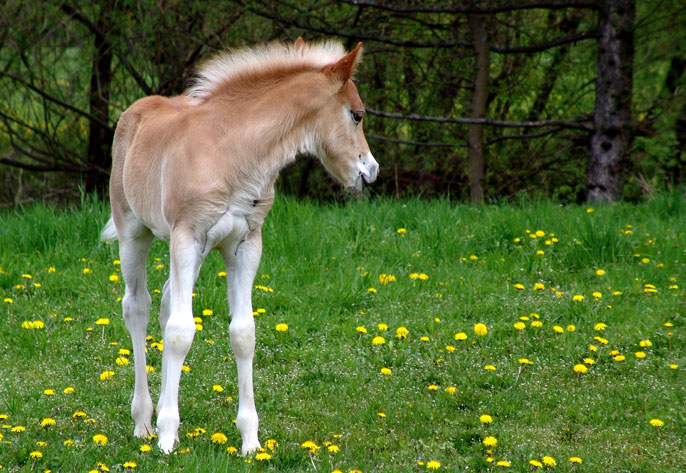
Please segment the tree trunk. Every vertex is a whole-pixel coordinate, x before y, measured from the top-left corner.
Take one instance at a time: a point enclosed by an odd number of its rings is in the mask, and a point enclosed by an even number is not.
[[[90,96],[89,101],[90,113],[104,123],[109,123],[110,84],[112,80],[112,61],[113,57],[111,46],[104,32],[109,31],[108,20],[112,12],[111,2],[104,2],[97,21],[97,28],[99,32],[94,34],[94,45],[96,53],[93,63],[90,85]],[[92,120],[89,125],[89,136],[87,152],[88,169],[84,176],[85,191],[106,194],[108,181],[108,173],[111,166],[111,146],[113,138],[113,131]]]
[[[631,143],[631,132],[630,128],[633,76],[635,0],[602,0],[598,26],[599,31],[596,88],[596,96],[593,121],[594,126],[587,172],[588,190],[587,199],[592,202],[608,202],[617,201],[621,196],[626,155]]]
[[[471,118],[484,118],[486,113],[490,65],[490,54],[487,33],[483,23],[483,17],[479,15],[469,15],[469,23],[473,39],[473,43],[476,55],[476,72],[474,77],[471,107]],[[482,202],[484,197],[483,182],[485,167],[485,155],[483,135],[483,124],[473,124],[468,127],[469,160],[470,176],[470,199],[472,203],[477,204]]]

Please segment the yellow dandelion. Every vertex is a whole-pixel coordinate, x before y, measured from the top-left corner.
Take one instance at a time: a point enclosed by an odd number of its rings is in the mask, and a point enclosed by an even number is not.
[[[390,375],[392,374],[392,370],[388,368],[383,368],[380,370],[381,374],[386,375]]]
[[[356,326],[356,331],[360,333],[367,333],[367,329],[363,326],[358,326],[357,328]]]
[[[224,390],[224,388],[220,385],[216,384],[212,386],[212,390],[216,392],[223,392]]]
[[[103,434],[97,434],[92,437],[93,442],[97,445],[104,446],[108,443],[108,438]]]
[[[152,447],[148,444],[143,444],[139,449],[139,451],[144,453],[148,452],[152,450]]]
[[[489,364],[484,367],[485,370],[490,371],[495,371],[496,369],[497,368],[493,365],[491,365]]]
[[[482,442],[484,446],[493,448],[497,447],[497,440],[495,437],[491,436],[487,436]]]
[[[30,451],[29,457],[32,459],[39,459],[43,457],[43,456],[42,452],[38,451],[32,451],[31,453]]]
[[[108,318],[100,318],[94,323],[97,325],[108,325],[110,322]]]
[[[649,421],[650,424],[655,427],[660,427],[664,426],[664,422],[661,420],[657,418],[654,418]]]
[[[388,325],[384,323],[379,323],[377,326],[379,331],[387,331],[388,329]]]
[[[584,300],[585,298],[585,296],[577,294],[575,295],[573,295],[572,300],[576,302],[580,302]]]
[[[498,466],[505,467],[509,467],[512,465],[506,460],[500,460],[496,462],[497,467]]]
[[[427,461],[426,468],[430,470],[435,470],[439,469],[441,465],[440,464],[438,461],[433,460],[428,462]]]
[[[463,341],[467,339],[468,338],[466,333],[462,332],[460,332],[455,334],[454,339],[458,341]]]
[[[582,459],[581,458],[577,456],[574,456],[569,458],[569,462],[574,463],[580,464],[582,463]]]
[[[47,417],[41,421],[41,427],[45,427],[49,426],[56,425],[56,421],[53,418]]]
[[[399,339],[406,339],[409,333],[409,331],[406,327],[402,326],[396,329],[396,337]]]
[[[524,285],[520,283],[517,283],[512,286],[517,290],[524,290],[525,288],[525,286]]]
[[[302,448],[307,449],[314,453],[315,452],[321,447],[314,442],[309,440],[304,442],[301,445]]]
[[[538,291],[545,290],[545,285],[542,283],[535,283],[533,287],[534,292],[535,291]],[[542,252],[539,254],[543,254]]]
[[[104,381],[114,376],[115,375],[114,371],[106,370],[100,374],[100,379]]]
[[[583,374],[587,373],[588,369],[584,364],[575,364],[573,370],[578,373]]]
[[[560,334],[564,333],[564,329],[560,326],[557,325],[553,326],[553,331],[559,334]]]
[[[596,275],[598,276],[602,276],[606,274],[606,271],[603,269],[597,269],[596,271]]]
[[[212,443],[221,444],[225,444],[228,440],[227,436],[221,432],[217,432],[217,433],[212,434],[211,439]]]
[[[542,468],[543,466],[543,464],[539,461],[535,459],[531,459],[533,460],[529,460],[529,464],[537,468]]]
[[[44,393],[47,396],[51,396],[55,395],[55,393],[54,389],[46,389],[45,388]]]
[[[378,336],[377,336],[372,339],[372,344],[375,345],[380,345],[385,344],[386,341],[384,337]]]
[[[287,324],[285,323],[280,323],[275,326],[276,331],[280,332],[284,332],[288,331],[289,328]]]
[[[129,469],[133,469],[137,467],[137,463],[133,461],[127,461],[122,464],[123,467]]]
[[[634,354],[636,358],[642,359],[646,357],[646,353],[642,351],[638,351],[634,353]]]
[[[552,467],[556,466],[556,461],[553,457],[549,456],[544,456],[542,460],[544,465]]]
[[[478,323],[474,325],[474,331],[477,336],[483,336],[487,335],[488,331],[487,326],[482,323]]]
[[[271,459],[273,457],[268,453],[263,451],[256,454],[255,459],[259,461],[267,461]]]
[[[449,386],[445,388],[444,391],[451,395],[454,395],[456,391],[456,387],[453,386]]]
[[[526,326],[524,322],[517,322],[513,324],[513,326],[515,329],[520,331],[525,329]]]
[[[479,419],[481,423],[488,424],[492,423],[492,419],[493,420],[491,416],[487,414],[482,414]]]

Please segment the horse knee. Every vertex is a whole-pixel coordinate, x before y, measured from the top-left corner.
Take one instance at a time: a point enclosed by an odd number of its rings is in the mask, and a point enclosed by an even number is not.
[[[144,291],[137,294],[127,293],[122,300],[123,316],[127,327],[130,330],[141,327],[145,329],[147,326],[149,318],[149,313],[152,300],[148,292]]]
[[[249,358],[254,355],[255,343],[255,331],[254,322],[251,320],[246,323],[234,320],[229,326],[229,330],[231,343],[234,352],[238,358]]]
[[[164,346],[165,350],[168,349],[175,355],[181,355],[183,358],[187,354],[193,341],[196,330],[195,325],[191,317],[190,323],[181,323],[172,319],[175,317],[171,317],[166,326],[164,333]]]

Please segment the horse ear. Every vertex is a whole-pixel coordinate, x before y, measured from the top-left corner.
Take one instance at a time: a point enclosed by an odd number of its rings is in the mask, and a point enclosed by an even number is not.
[[[349,79],[355,74],[357,67],[361,61],[363,43],[359,42],[353,50],[334,64],[326,67],[325,70],[329,76],[339,81],[344,82]]]
[[[295,47],[295,51],[299,53],[303,53],[305,48],[305,42],[302,37],[298,37],[295,42],[294,47]]]

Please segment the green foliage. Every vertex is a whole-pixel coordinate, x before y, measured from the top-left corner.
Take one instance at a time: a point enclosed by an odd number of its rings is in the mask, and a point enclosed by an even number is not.
[[[136,471],[363,471],[425,471],[430,460],[441,463],[439,471],[493,471],[489,458],[511,462],[511,471],[531,471],[529,460],[550,456],[558,462],[555,471],[609,471],[680,472],[685,462],[684,374],[686,343],[684,335],[686,196],[680,191],[658,195],[647,203],[590,208],[537,201],[470,207],[447,200],[362,200],[326,206],[279,197],[264,227],[264,254],[253,292],[257,338],[255,381],[261,441],[277,440],[269,461],[246,461],[227,452],[227,446],[240,447],[240,436],[232,424],[237,406],[236,374],[228,336],[228,310],[221,258],[213,253],[205,260],[196,288],[193,313],[203,321],[186,361],[191,370],[182,376],[180,443],[175,454],[163,456],[153,441],[133,439],[129,408],[133,386],[133,360],[119,350],[132,348],[119,309],[124,285],[119,276],[116,246],[99,243],[98,232],[109,216],[104,204],[86,199],[80,208],[62,209],[38,204],[0,213],[0,307],[4,323],[0,327],[0,413],[3,417],[0,463],[6,471],[92,471],[102,462],[113,471],[126,471],[125,462],[136,462]],[[161,354],[154,344],[162,337],[155,319],[168,269],[168,247],[155,242],[148,263],[148,284],[153,300],[148,359],[153,399],[159,395]],[[490,435],[499,442],[489,456],[482,441]],[[476,336],[472,327],[479,321],[489,327],[487,336]],[[594,360],[584,375],[572,369],[587,358]],[[228,436],[226,445],[210,441],[216,431]],[[106,434],[108,443],[98,447],[92,437]],[[313,453],[300,445],[312,440],[318,447]],[[395,336],[401,326],[409,330],[406,340]],[[576,468],[567,460],[575,455],[584,462]],[[493,416],[490,425],[479,421],[482,414]],[[328,451],[326,441],[338,446],[338,452]],[[104,371],[114,371],[112,378],[100,379]],[[285,332],[274,329],[283,322],[289,326]],[[615,362],[613,349],[626,358]],[[131,360],[128,365],[115,361],[122,356]],[[25,328],[39,320],[43,328]],[[56,424],[40,426],[46,417]],[[651,418],[665,423],[653,428]],[[512,324],[524,322],[521,332]]]
[[[219,49],[278,39],[291,42],[300,35],[309,41],[339,36],[350,47],[359,39],[365,39],[366,56],[358,77],[361,93],[370,109],[452,118],[469,116],[474,63],[466,14],[401,13],[342,2],[280,2],[276,9],[267,2],[219,1],[210,6],[200,1],[155,2],[142,0],[76,5],[62,4],[8,0],[2,8],[3,41],[0,50],[2,124],[0,128],[0,151],[5,161],[39,170],[61,169],[69,175],[54,179],[19,176],[13,168],[0,167],[0,177],[6,184],[0,197],[6,202],[35,196],[55,187],[64,190],[90,172],[107,172],[105,164],[88,162],[87,152],[93,81],[93,63],[99,58],[94,31],[102,31],[113,55],[106,122],[113,128],[120,112],[138,98],[151,94],[173,95],[183,92],[196,64]],[[502,53],[497,50],[517,46],[534,46],[597,28],[597,14],[592,8],[540,9],[513,10],[485,16],[486,26],[492,46],[488,117],[495,120],[518,121],[541,119],[591,119],[594,105],[596,43],[591,39],[525,53]],[[685,41],[686,11],[679,0],[638,2],[637,9],[633,104],[635,141],[627,163],[625,198],[635,201],[657,190],[683,183],[685,158],[682,120],[686,109],[681,47]],[[381,164],[381,177],[375,189],[383,194],[466,197],[469,189],[465,126],[389,119],[367,114],[365,125],[373,152]],[[552,197],[565,203],[583,199],[588,151],[587,133],[568,129],[538,137],[512,139],[507,136],[537,134],[541,129],[485,128],[487,166],[485,183],[488,198]],[[334,197],[335,190],[317,166],[311,173],[306,159],[285,171],[279,185],[289,193]],[[422,146],[414,143],[453,143],[455,146]],[[410,142],[405,144],[386,141],[385,137]]]

